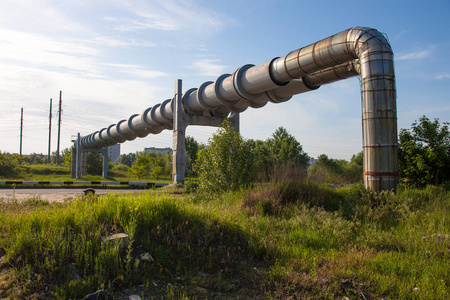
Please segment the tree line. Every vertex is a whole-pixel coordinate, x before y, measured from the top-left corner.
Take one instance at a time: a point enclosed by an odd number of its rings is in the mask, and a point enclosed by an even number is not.
[[[192,137],[186,136],[186,177],[199,177],[200,182],[207,182],[208,178],[214,177],[217,181],[216,185],[234,187],[246,185],[257,180],[265,180],[269,176],[271,168],[275,165],[290,165],[304,168],[311,179],[328,183],[353,183],[363,180],[363,152],[354,155],[349,161],[330,158],[325,154],[320,155],[314,164],[309,166],[310,158],[298,140],[284,128],[280,127],[266,140],[245,139],[231,127],[226,121],[206,144],[200,144]],[[418,187],[430,184],[440,184],[450,181],[450,134],[447,122],[440,123],[438,119],[431,120],[424,116],[412,124],[410,129],[401,129],[399,135],[399,169],[401,181]],[[111,170],[124,173],[142,179],[149,178],[154,179],[171,178],[172,166],[172,155],[153,152],[138,152],[119,155],[117,161],[108,163]],[[0,177],[7,177],[13,175],[17,166],[23,164],[44,164],[49,163],[47,155],[33,153],[28,155],[22,155],[0,152]],[[90,153],[88,155],[88,174],[98,175],[102,174],[102,153]],[[60,164],[70,165],[72,156],[71,147],[61,151]],[[56,152],[52,152],[50,163],[56,163]]]

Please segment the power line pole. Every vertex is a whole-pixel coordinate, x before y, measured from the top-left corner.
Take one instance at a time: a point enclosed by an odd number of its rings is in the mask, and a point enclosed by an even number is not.
[[[20,155],[22,155],[22,146],[23,130],[23,106],[21,109],[21,117],[20,132]]]
[[[48,163],[51,163],[51,129],[52,111],[52,97],[50,100],[49,118],[49,134],[48,141],[49,139],[48,146]]]
[[[60,142],[60,138],[61,120],[61,115],[62,97],[62,91],[60,91],[59,103],[58,118],[58,133],[57,148],[56,159],[56,163],[59,164],[59,160]]]

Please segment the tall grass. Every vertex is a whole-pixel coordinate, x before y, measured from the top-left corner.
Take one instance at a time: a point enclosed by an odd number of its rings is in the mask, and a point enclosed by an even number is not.
[[[6,268],[14,271],[10,278],[19,289],[9,288],[0,297],[22,298],[37,292],[44,298],[81,298],[88,293],[104,287],[119,297],[125,289],[134,289],[145,297],[186,298],[284,298],[288,297],[333,299],[338,298],[446,299],[450,293],[450,259],[449,244],[435,240],[432,234],[450,234],[450,203],[448,191],[443,187],[429,187],[419,190],[400,186],[396,194],[388,192],[376,194],[358,185],[347,188],[334,189],[309,181],[301,170],[275,169],[270,182],[248,190],[227,193],[212,198],[197,194],[182,197],[146,192],[137,196],[109,194],[103,197],[91,197],[60,204],[53,204],[36,200],[25,203],[0,203],[0,254],[6,258]],[[130,243],[108,247],[102,244],[101,237],[118,232],[129,233]],[[155,258],[154,262],[142,259],[146,252]]]

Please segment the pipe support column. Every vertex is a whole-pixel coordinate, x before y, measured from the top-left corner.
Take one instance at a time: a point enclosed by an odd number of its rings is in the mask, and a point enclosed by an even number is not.
[[[102,147],[103,160],[103,164],[102,177],[106,179],[108,176],[108,147],[104,147],[103,149]]]
[[[173,155],[172,159],[173,175],[173,183],[176,184],[180,183],[184,185],[185,175],[185,133],[187,125],[187,122],[185,117],[185,113],[182,107],[182,80],[178,79],[175,83],[175,94],[173,104]]]

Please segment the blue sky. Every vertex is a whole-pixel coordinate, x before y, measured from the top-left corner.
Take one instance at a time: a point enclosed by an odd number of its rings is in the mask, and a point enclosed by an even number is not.
[[[387,35],[393,49],[396,69],[398,128],[407,128],[424,114],[431,119],[450,120],[450,1],[305,1],[233,0],[221,1],[79,0],[73,1],[37,0],[1,0],[0,5],[0,151],[19,153],[20,109],[24,107],[23,153],[47,153],[49,100],[53,98],[52,151],[56,150],[57,119],[56,114],[59,92],[63,91],[63,107],[61,137],[61,149],[71,146],[71,135],[86,135],[173,97],[175,79],[183,79],[183,91],[215,79],[223,73],[231,73],[244,64],[259,64],[355,26],[372,27]],[[269,104],[259,110],[250,108],[241,115],[241,132],[244,137],[265,140],[281,125],[295,136],[309,155],[316,157],[323,153],[335,158],[347,159],[362,150],[361,105],[359,81],[356,77],[321,87],[316,91],[295,96],[287,103]],[[122,153],[139,151],[146,147],[171,147],[171,132],[167,131],[157,135],[122,143]],[[189,126],[186,133],[201,142],[206,142],[216,128]]]

